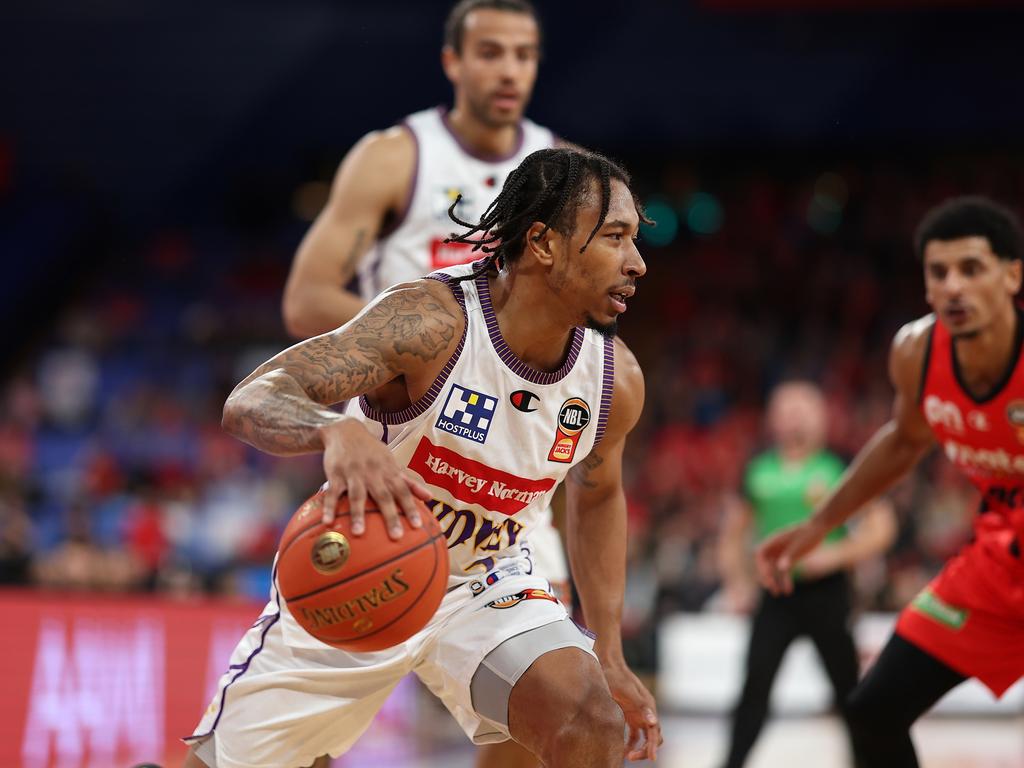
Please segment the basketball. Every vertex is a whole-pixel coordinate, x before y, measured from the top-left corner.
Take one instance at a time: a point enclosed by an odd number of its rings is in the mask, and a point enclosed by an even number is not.
[[[278,549],[277,582],[280,593],[298,624],[320,641],[346,651],[361,652],[382,650],[401,643],[423,628],[434,614],[445,593],[449,568],[446,541],[436,520],[420,501],[422,528],[412,528],[403,514],[404,535],[397,542],[388,536],[384,518],[370,498],[366,505],[365,533],[357,537],[351,534],[348,496],[341,496],[334,522],[326,526],[321,521],[323,493],[319,492],[302,504],[286,526]]]

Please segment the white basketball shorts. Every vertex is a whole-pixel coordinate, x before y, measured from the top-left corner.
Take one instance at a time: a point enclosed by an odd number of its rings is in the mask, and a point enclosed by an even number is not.
[[[473,677],[484,658],[508,639],[555,622],[566,622],[559,632],[537,633],[542,640],[533,657],[572,645],[592,654],[593,640],[572,624],[562,604],[550,596],[546,579],[530,574],[526,558],[506,560],[488,574],[451,589],[426,627],[403,644],[380,652],[349,653],[318,642],[298,625],[274,589],[262,616],[241,639],[205,715],[187,742],[201,742],[198,754],[209,765],[219,768],[299,768],[326,754],[336,757],[347,751],[363,733],[396,684],[411,671],[445,704],[474,744],[504,741],[510,736],[494,705],[474,707],[470,688]],[[503,675],[510,688],[532,661],[518,662],[523,669]],[[491,712],[493,720],[478,711]]]

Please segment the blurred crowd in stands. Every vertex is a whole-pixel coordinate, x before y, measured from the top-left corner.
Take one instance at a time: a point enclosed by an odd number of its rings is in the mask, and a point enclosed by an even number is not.
[[[781,379],[798,376],[818,381],[829,396],[831,447],[850,458],[887,417],[892,399],[886,368],[889,340],[901,324],[927,312],[910,237],[923,211],[951,193],[985,192],[1019,209],[1024,199],[1024,174],[1008,171],[1002,157],[970,155],[917,166],[910,160],[821,163],[793,159],[776,167],[736,162],[707,174],[689,163],[632,163],[643,193],[655,194],[679,215],[678,234],[663,246],[641,245],[650,270],[619,326],[646,371],[648,394],[644,415],[627,448],[626,471],[630,516],[630,571],[625,626],[640,657],[653,650],[651,628],[665,612],[721,608],[714,550],[724,495],[735,491],[745,460],[762,445],[762,411],[767,390]],[[280,294],[292,252],[306,224],[287,212],[268,224],[177,227],[151,232],[141,246],[103,257],[101,269],[31,339],[4,374],[0,400],[0,582],[67,590],[145,590],[181,595],[216,593],[264,599],[278,535],[290,512],[322,482],[319,458],[278,459],[260,454],[222,433],[219,409],[234,383],[287,343],[279,317]],[[858,572],[859,604],[864,609],[896,610],[904,604],[966,539],[976,500],[949,465],[935,455],[892,494],[901,525],[899,539],[885,559]],[[718,206],[711,225],[691,221],[696,194]]]

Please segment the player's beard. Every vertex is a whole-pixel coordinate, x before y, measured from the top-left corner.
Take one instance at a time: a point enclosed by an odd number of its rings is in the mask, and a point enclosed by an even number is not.
[[[586,327],[595,331],[605,338],[614,338],[617,334],[617,320],[614,320],[607,324],[598,323],[593,317],[588,316],[586,322]]]
[[[492,113],[490,109],[490,100],[488,96],[477,97],[469,96],[467,100],[468,107],[477,121],[489,128],[498,129],[516,125],[520,122],[521,116],[521,110],[515,116],[510,118],[499,117]]]

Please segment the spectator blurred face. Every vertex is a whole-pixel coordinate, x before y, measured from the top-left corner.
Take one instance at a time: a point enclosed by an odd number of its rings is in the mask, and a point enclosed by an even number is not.
[[[994,318],[1012,311],[1014,297],[1021,287],[1021,261],[1000,259],[992,250],[987,237],[972,236],[948,241],[930,240],[924,248],[924,269],[927,301],[954,338],[971,338],[990,326]]]
[[[776,389],[770,400],[768,414],[768,427],[772,438],[776,445],[785,452],[809,453],[824,447],[827,433],[825,401],[820,390],[812,384],[801,382],[795,382],[782,385]]]
[[[539,29],[534,18],[529,14],[488,9],[479,9],[469,13],[464,20],[460,53],[447,45],[441,54],[444,72],[455,88],[455,104],[457,109],[467,111],[478,121],[488,127],[499,128],[516,124],[522,117],[531,95],[537,73],[540,47]]]

